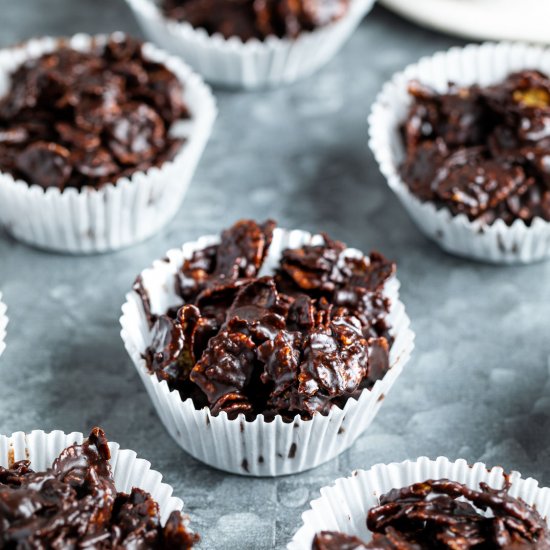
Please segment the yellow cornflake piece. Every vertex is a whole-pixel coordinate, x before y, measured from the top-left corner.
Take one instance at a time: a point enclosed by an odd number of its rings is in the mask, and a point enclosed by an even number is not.
[[[550,94],[547,90],[539,88],[532,88],[530,89],[514,91],[513,98],[516,103],[521,103],[528,107],[543,108],[550,106]]]

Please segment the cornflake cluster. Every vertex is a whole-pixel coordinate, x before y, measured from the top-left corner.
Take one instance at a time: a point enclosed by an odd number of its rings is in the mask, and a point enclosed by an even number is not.
[[[387,319],[391,303],[382,291],[386,282],[394,273],[395,265],[376,253],[360,260],[345,254],[345,245],[325,237],[323,245],[284,250],[274,276],[258,276],[271,244],[275,223],[270,221],[261,225],[244,219],[222,233],[220,244],[197,251],[183,266],[178,275],[177,290],[185,305],[179,309],[157,317],[149,315],[152,326],[152,343],[145,355],[148,368],[173,389],[178,389],[183,399],[191,397],[198,409],[208,405],[214,415],[224,411],[233,419],[241,412],[250,420],[262,412],[268,419],[278,415],[289,421],[297,414],[306,419],[317,413],[326,414],[333,404],[342,406],[349,397],[357,397],[363,389],[369,388],[389,370],[389,349],[392,342]],[[146,310],[150,311],[146,294],[139,279],[134,287],[142,294]]]
[[[481,482],[479,492],[457,482],[441,479],[418,483],[405,488],[393,490],[380,498],[380,505],[368,511],[367,526],[374,534],[371,542],[364,542],[355,537],[335,532],[322,532],[316,536],[312,546],[312,550],[421,550],[425,549],[474,550],[519,549],[550,550],[550,535],[545,521],[536,510],[520,499],[509,496],[509,482],[500,490],[493,489]]]
[[[161,64],[150,61],[143,56],[141,42],[114,34],[106,44],[96,44],[87,52],[79,51],[64,45],[50,53],[26,62],[11,75],[11,86],[8,94],[0,100],[0,170],[42,188],[97,187],[172,160],[182,145],[182,140],[171,137],[169,132],[174,122],[190,115],[183,101],[183,88],[175,75]]]
[[[181,21],[186,21],[194,27],[203,28],[210,34],[218,33],[227,38],[236,36],[245,41],[254,38],[262,40],[270,36],[295,38],[304,31],[311,31],[340,18],[348,11],[350,0],[298,0],[282,2],[278,0],[162,0],[161,7],[168,17]]]
[[[421,199],[449,208],[453,214],[466,214],[470,220],[480,220],[488,224],[500,218],[510,225],[519,218],[529,224],[536,216],[550,221],[550,79],[538,71],[525,71],[509,75],[502,83],[483,88],[476,86],[460,88],[451,84],[448,94],[439,94],[415,82],[410,83],[409,92],[414,99],[403,130],[407,156],[401,168],[402,177],[413,193]]]
[[[159,507],[149,494],[136,487],[128,494],[116,491],[109,461],[110,451],[104,432],[99,428],[94,428],[89,437],[82,445],[73,445],[64,450],[49,469],[43,472],[35,472],[31,470],[29,461],[23,460],[8,468],[0,467],[0,547],[42,550],[48,548],[92,548],[100,550],[119,549],[191,549],[199,537],[186,529],[183,516],[180,512],[172,512],[165,526],[161,526]]]

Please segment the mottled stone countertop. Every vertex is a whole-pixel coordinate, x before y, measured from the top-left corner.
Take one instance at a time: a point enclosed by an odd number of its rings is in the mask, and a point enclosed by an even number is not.
[[[366,115],[379,88],[394,72],[423,55],[458,44],[460,40],[422,30],[377,7],[335,59],[320,73],[293,86],[262,93],[217,92],[221,114],[187,197],[176,218],[160,234],[141,245],[115,254],[91,257],[69,257],[39,252],[0,234],[0,288],[9,307],[10,320],[6,352],[0,360],[0,433],[39,428],[86,431],[95,424],[103,425],[109,437],[151,461],[184,500],[194,527],[203,535],[202,549],[283,549],[301,523],[301,515],[321,487],[357,468],[367,468],[375,463],[438,455],[503,465],[550,484],[550,314],[550,262],[526,267],[498,268],[458,259],[444,253],[421,236],[383,181],[367,145]],[[403,296],[418,340],[413,357],[369,430],[344,455],[313,471],[280,479],[250,479],[224,474],[195,461],[174,443],[160,423],[119,338],[120,305],[136,274],[167,250],[204,234],[214,233],[241,217],[275,218],[284,226],[326,232],[362,250],[378,249],[397,261]],[[4,46],[35,35],[123,30],[139,34],[134,18],[121,0],[0,0],[0,46]]]

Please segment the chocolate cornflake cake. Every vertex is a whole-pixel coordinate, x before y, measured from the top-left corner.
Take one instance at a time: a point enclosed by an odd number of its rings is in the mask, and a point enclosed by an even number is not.
[[[440,94],[415,82],[410,83],[409,92],[414,99],[403,128],[407,156],[401,167],[401,175],[413,193],[423,201],[431,201],[439,206],[449,208],[454,215],[465,214],[471,220],[478,220],[489,224],[500,218],[510,225],[519,218],[529,225],[536,216],[550,221],[550,78],[537,71],[523,71],[509,75],[502,83],[486,87],[475,86],[460,88],[451,84],[448,93]]]
[[[159,507],[148,493],[138,488],[133,488],[130,494],[117,492],[109,462],[110,451],[104,432],[99,428],[94,428],[82,445],[73,445],[65,449],[54,462],[52,467],[43,472],[34,472],[27,460],[17,462],[9,468],[0,467],[0,547],[7,549],[37,549],[86,548],[102,550],[115,549],[191,549],[199,537],[187,530],[182,513],[173,511],[165,526],[161,526]]]
[[[194,27],[205,29],[209,34],[219,33],[226,38],[236,36],[245,41],[254,38],[262,40],[270,36],[296,38],[301,32],[314,30],[340,18],[348,11],[350,0],[295,0],[291,2],[275,0],[162,0],[160,4],[162,9],[167,16],[178,21],[186,21]]]
[[[479,550],[506,549],[511,550],[550,550],[550,535],[547,524],[534,507],[527,505],[524,501],[509,494],[510,485],[508,478],[502,490],[493,489],[484,483],[480,483],[480,491],[473,490],[458,482],[442,479],[418,483],[405,488],[392,490],[380,498],[380,505],[369,510],[366,526],[373,532],[373,539],[368,543],[342,533],[322,532],[315,537],[312,550],[420,550],[424,549]]]
[[[146,59],[143,54],[141,42],[116,33],[106,43],[96,42],[89,51],[79,51],[62,42],[59,48],[36,59],[28,60],[11,75],[11,86],[6,96],[0,99],[0,171],[44,188],[99,187],[104,184],[162,164],[174,158],[183,142],[169,135],[173,122],[190,116],[183,100],[183,87],[175,75],[163,65]]]
[[[392,343],[388,321],[390,302],[384,292],[384,285],[395,272],[395,265],[376,252],[360,260],[345,253],[345,245],[324,236],[324,244],[284,250],[275,273],[267,276],[260,275],[275,229],[275,222],[269,221],[261,225],[249,220],[242,220],[222,233],[220,244],[198,250],[183,265],[177,276],[177,292],[183,300],[184,306],[157,317],[149,314],[152,327],[152,343],[145,353],[146,364],[151,372],[181,394],[182,399],[192,398],[197,409],[208,406],[214,415],[224,411],[233,419],[241,412],[250,420],[262,412],[268,420],[278,414],[288,421],[298,414],[306,420],[316,413],[326,414],[333,404],[343,406],[349,397],[356,397],[365,389],[370,389],[389,369],[389,349]],[[138,278],[135,288],[142,295],[146,311],[150,311],[146,292]]]

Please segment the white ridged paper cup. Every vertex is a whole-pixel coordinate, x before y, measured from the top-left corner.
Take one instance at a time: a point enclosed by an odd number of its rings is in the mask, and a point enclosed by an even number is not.
[[[172,495],[173,491],[172,487],[162,481],[162,475],[157,471],[151,469],[151,464],[146,460],[137,458],[135,451],[120,449],[119,443],[109,442],[111,457],[110,462],[117,492],[129,493],[134,487],[147,491],[159,505],[163,525],[173,511],[180,511],[184,508],[182,500]],[[10,436],[0,435],[0,467],[10,467],[15,462],[22,460],[30,460],[32,470],[37,471],[43,471],[52,466],[54,461],[64,449],[74,444],[81,444],[86,437],[81,433],[75,432],[67,434],[61,431],[55,431],[48,433],[41,430],[36,430],[29,433],[17,432]]]
[[[122,178],[99,189],[87,188],[80,190],[69,188],[61,192],[58,188],[44,189],[37,185],[30,186],[24,181],[16,180],[9,174],[0,172],[0,223],[17,239],[34,246],[59,252],[81,254],[113,251],[138,243],[158,232],[177,213],[209,137],[217,112],[213,95],[202,79],[178,58],[169,55],[150,44],[145,44],[143,48],[144,57],[163,64],[174,73],[184,86],[184,99],[189,108],[191,118],[175,122],[171,131],[173,135],[187,139],[173,160],[143,172],[137,172],[129,178]],[[8,92],[10,84],[10,73],[25,61],[56,50],[61,40],[49,37],[30,41],[20,46],[0,51],[0,98]],[[89,50],[93,40],[104,41],[106,36],[95,37],[79,34],[69,39],[68,44],[75,49]]]
[[[478,260],[501,264],[531,263],[550,257],[550,222],[536,217],[530,226],[517,219],[510,227],[501,220],[497,220],[490,225],[476,221],[470,221],[464,214],[453,216],[447,208],[439,208],[429,202],[423,202],[413,195],[399,174],[399,167],[404,158],[404,146],[398,127],[405,121],[412,99],[407,92],[408,82],[415,79],[441,93],[448,89],[448,82],[453,82],[460,86],[480,85],[485,86],[501,82],[511,73],[525,69],[537,69],[550,75],[550,49],[539,46],[516,43],[488,43],[480,45],[469,45],[463,48],[453,48],[446,52],[440,52],[409,66],[386,83],[373,106],[369,119],[370,135],[370,147],[389,185],[398,197],[422,232],[448,252]]]
[[[368,511],[379,504],[379,498],[392,489],[404,487],[431,479],[449,479],[466,485],[471,489],[479,490],[479,482],[484,482],[493,488],[501,489],[505,482],[503,469],[497,466],[489,470],[483,463],[468,464],[465,460],[450,461],[447,457],[440,457],[435,460],[423,457],[413,461],[406,461],[402,463],[378,464],[367,471],[362,470],[355,471],[351,477],[341,478],[332,485],[321,489],[321,497],[310,503],[311,508],[302,515],[303,525],[297,532],[288,546],[288,550],[311,550],[313,539],[316,534],[325,530],[343,532],[369,542],[371,536],[366,525]],[[542,518],[548,518],[550,511],[550,489],[538,487],[538,482],[531,478],[522,479],[520,473],[512,472],[509,478],[511,482],[510,495],[521,499],[530,505],[534,505]]]
[[[180,56],[211,83],[235,88],[256,89],[290,83],[311,74],[330,61],[355,30],[363,18],[373,6],[375,0],[352,0],[348,11],[341,19],[311,32],[305,32],[295,39],[268,37],[265,41],[253,40],[244,42],[238,37],[225,38],[219,34],[211,36],[203,29],[195,29],[188,23],[174,21],[165,16],[153,0],[127,0],[148,39],[158,44],[168,51]]]
[[[242,413],[236,420],[229,420],[225,411],[214,417],[208,408],[196,410],[191,399],[182,400],[178,391],[171,391],[166,381],[161,381],[147,370],[143,354],[151,342],[151,334],[139,295],[134,291],[128,294],[121,319],[123,341],[163,423],[170,434],[183,449],[197,459],[213,467],[236,474],[258,476],[276,476],[296,473],[313,468],[332,459],[352,445],[371,423],[388,393],[409,359],[414,346],[414,334],[402,303],[398,298],[399,282],[394,278],[386,284],[385,293],[391,300],[390,321],[395,341],[390,352],[391,370],[369,390],[364,390],[358,399],[350,398],[343,409],[334,405],[327,416],[317,414],[310,420],[302,420],[298,415],[292,423],[285,423],[280,416],[268,423],[261,414],[253,421],[247,421]],[[195,242],[191,242],[167,253],[167,260],[156,261],[152,268],[144,270],[141,275],[143,284],[149,295],[153,313],[159,314],[182,302],[175,294],[175,274],[194,251],[219,242],[218,237],[204,237]],[[271,275],[285,248],[297,248],[309,243],[318,244],[323,242],[323,237],[305,232],[276,229],[271,246],[260,275]],[[362,256],[360,252],[348,248],[349,255]]]
[[[7,307],[2,301],[2,294],[0,291],[0,356],[1,356],[6,346],[5,342],[6,336],[6,329],[8,322],[7,311]]]

